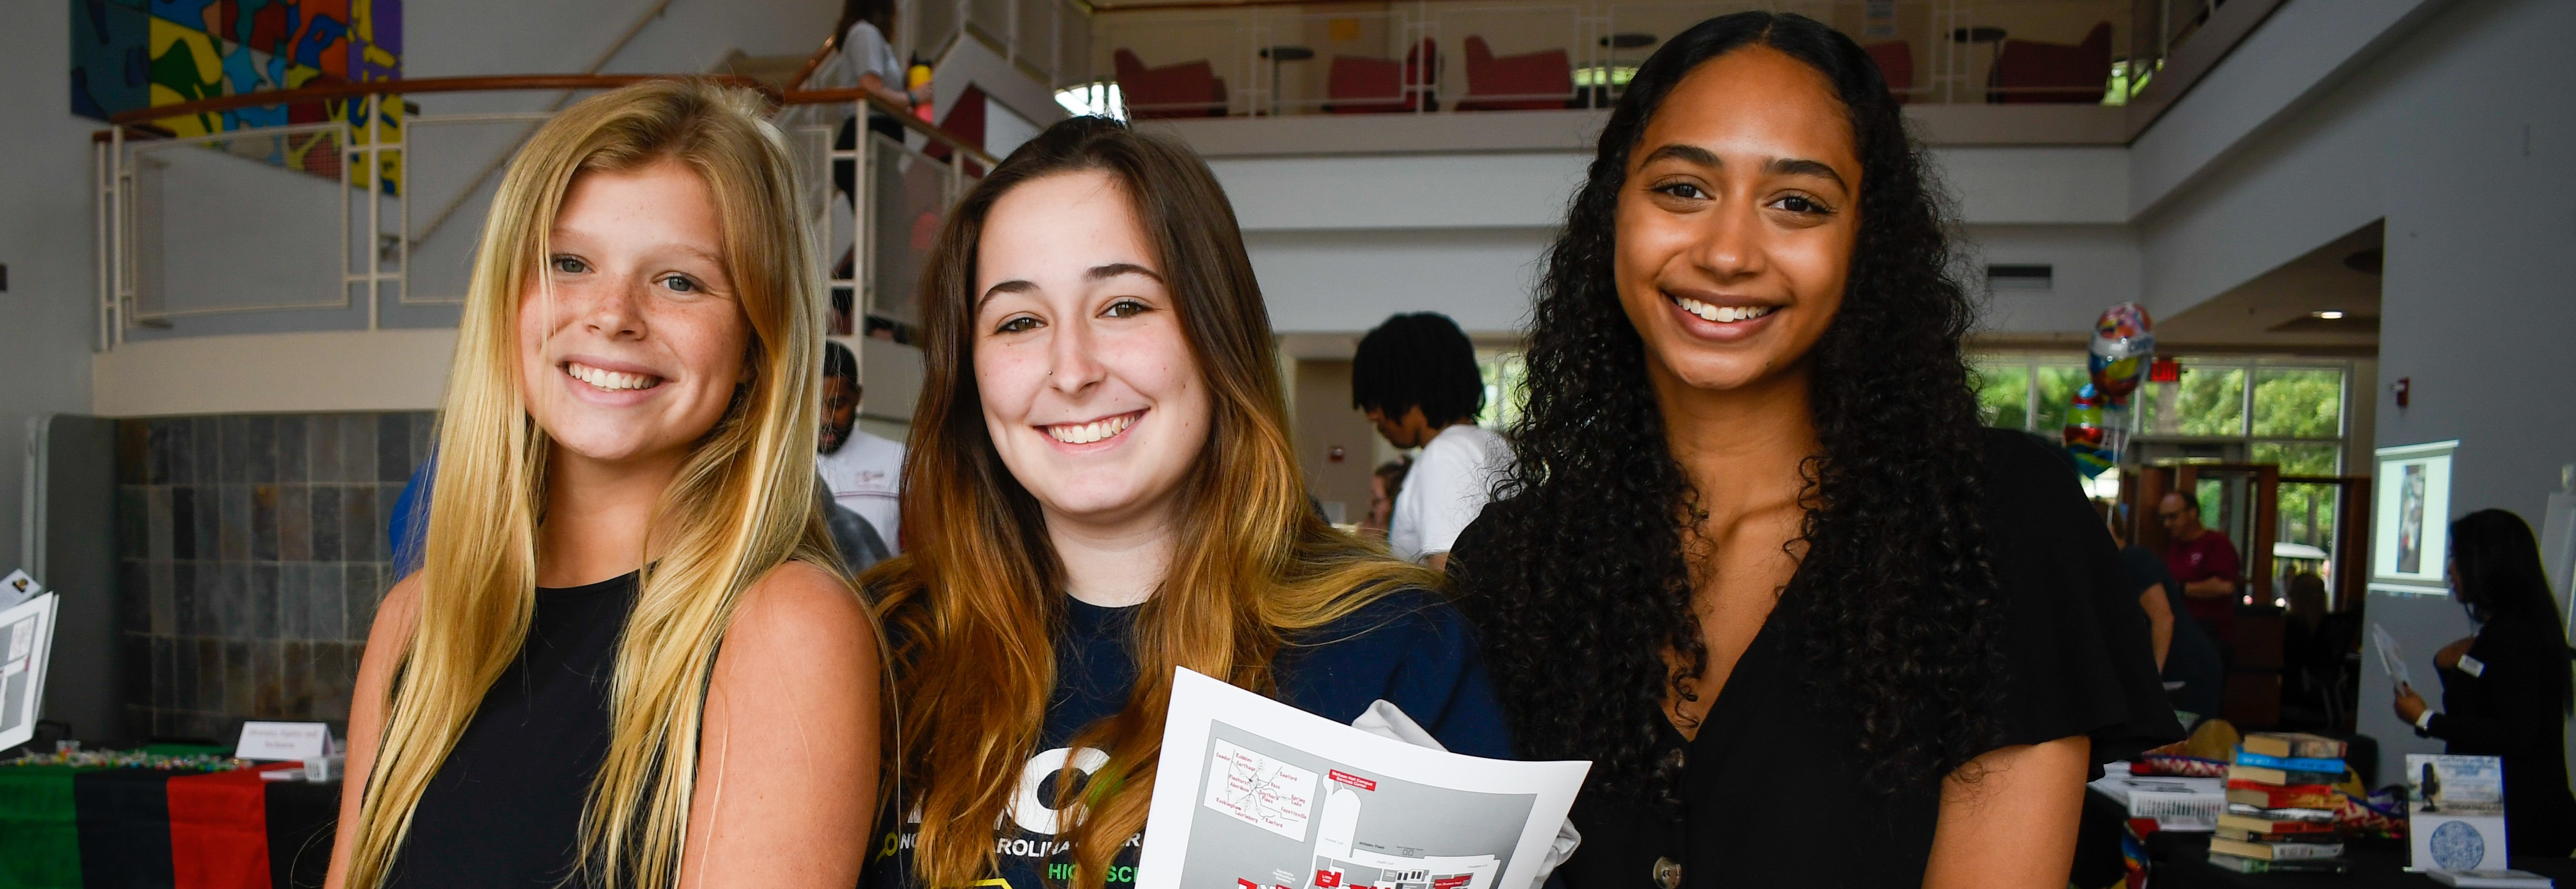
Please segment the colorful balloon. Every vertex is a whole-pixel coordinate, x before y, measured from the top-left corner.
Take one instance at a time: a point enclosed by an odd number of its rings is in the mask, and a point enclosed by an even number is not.
[[[2144,378],[2152,359],[2155,343],[2151,320],[2145,309],[2134,302],[2110,306],[2097,320],[2089,346],[2088,368],[2092,386],[2107,407],[2123,407]]]

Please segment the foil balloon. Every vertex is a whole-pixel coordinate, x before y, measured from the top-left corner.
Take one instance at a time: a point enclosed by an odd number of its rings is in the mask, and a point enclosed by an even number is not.
[[[2128,418],[2126,407],[2111,404],[2094,385],[2088,384],[2079,388],[2072,398],[2061,433],[2061,439],[2081,474],[2089,479],[2118,464],[2127,434]]]
[[[2088,368],[2092,387],[2106,407],[2125,407],[2129,397],[2142,382],[2151,363],[2155,344],[2151,320],[2145,310],[2135,303],[2120,303],[2110,307],[2098,318],[2090,342]]]

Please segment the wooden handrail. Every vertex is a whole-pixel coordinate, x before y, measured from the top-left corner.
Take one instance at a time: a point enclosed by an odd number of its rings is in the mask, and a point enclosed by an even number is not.
[[[508,75],[430,78],[334,84],[286,90],[251,92],[127,111],[111,116],[110,122],[122,126],[138,126],[153,121],[247,108],[341,99],[367,95],[401,95],[425,93],[518,90],[579,90],[612,89],[646,81],[695,76],[728,85],[756,89],[780,106],[863,101],[899,121],[903,126],[960,151],[989,168],[999,161],[975,143],[912,115],[911,111],[859,88],[777,91],[739,75]]]
[[[831,54],[836,51],[842,38],[841,34],[828,35],[821,46],[797,71],[784,85],[784,91],[793,92],[800,90]]]
[[[110,116],[110,123],[124,125],[246,108],[349,98],[366,95],[534,89],[557,90],[611,89],[653,80],[698,76],[728,85],[756,89],[775,97],[775,92],[751,79],[736,75],[511,75],[452,77],[341,83],[284,90],[251,92],[131,110]]]
[[[788,105],[819,104],[864,101],[872,108],[893,118],[905,127],[963,152],[989,169],[999,163],[999,159],[984,151],[980,146],[942,128],[913,116],[911,109],[898,105],[862,88],[848,87],[819,90],[793,90],[782,94],[781,103]]]

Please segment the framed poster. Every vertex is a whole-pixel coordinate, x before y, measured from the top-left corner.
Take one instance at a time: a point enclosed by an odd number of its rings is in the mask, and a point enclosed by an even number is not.
[[[2454,452],[2458,440],[2376,449],[2371,590],[2405,594],[2448,595],[2445,576],[2451,471]]]
[[[32,737],[39,714],[58,598],[55,593],[45,593],[0,612],[0,750],[27,743]]]

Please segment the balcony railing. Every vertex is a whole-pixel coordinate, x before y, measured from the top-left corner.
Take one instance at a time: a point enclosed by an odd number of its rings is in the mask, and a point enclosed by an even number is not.
[[[533,76],[410,80],[229,96],[120,114],[95,140],[100,349],[113,349],[135,331],[176,328],[202,316],[265,313],[303,318],[277,325],[293,329],[446,326],[465,297],[473,253],[504,161],[550,114],[546,112],[439,113],[445,94],[523,90],[599,90],[647,79],[639,76]],[[834,333],[851,335],[869,315],[900,325],[916,321],[912,290],[939,220],[963,189],[996,161],[978,145],[888,106],[875,109],[904,128],[901,140],[854,125],[867,138],[836,144],[844,122],[863,119],[873,100],[854,89],[771,92],[798,174],[819,267],[834,296]],[[283,118],[318,121],[281,126],[246,126],[225,111],[256,107],[293,109]],[[846,169],[849,191],[835,182]]]
[[[1903,101],[1936,104],[2120,103],[2155,71],[2157,62],[2200,15],[2207,0],[1777,0],[1715,3],[1654,0],[1426,0],[1366,4],[1254,1],[1097,6],[1092,18],[1092,81],[1117,84],[1126,112],[1139,118],[1334,113],[1404,113],[1606,107],[1622,92],[1633,69],[1665,40],[1707,17],[1748,9],[1793,12],[1821,20],[1851,35],[1869,51]]]

